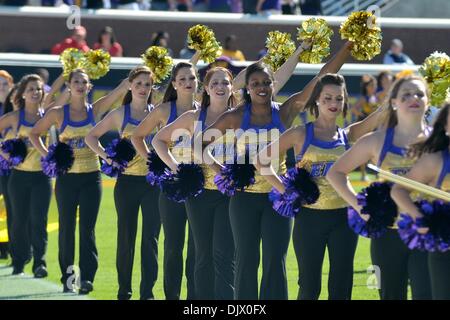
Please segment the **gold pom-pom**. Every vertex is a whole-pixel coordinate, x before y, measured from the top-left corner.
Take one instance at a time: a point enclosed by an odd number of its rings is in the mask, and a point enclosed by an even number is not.
[[[398,79],[406,77],[412,76],[414,75],[414,71],[410,69],[406,69],[404,70],[403,70],[399,72],[395,75],[395,79]]]
[[[159,83],[169,76],[172,69],[173,63],[173,59],[168,55],[168,51],[166,48],[159,46],[150,46],[141,57],[145,65],[150,68],[153,74],[154,82]]]
[[[85,59],[82,64],[82,68],[86,71],[90,79],[98,79],[102,77],[108,73],[111,60],[110,54],[102,49],[96,50],[90,50],[85,53]]]
[[[295,44],[291,39],[291,35],[288,33],[283,33],[279,31],[271,31],[268,35],[266,42],[267,53],[263,60],[274,72],[278,70],[281,66],[289,57],[295,50]]]
[[[198,24],[192,27],[188,31],[188,47],[196,50],[200,51],[200,59],[208,63],[215,62],[216,58],[220,56],[222,52],[222,48],[215,38],[214,32],[206,26]]]
[[[369,12],[365,11],[351,13],[347,20],[342,23],[340,29],[341,39],[347,39],[353,42],[351,53],[354,58],[358,60],[370,60],[381,52],[381,43],[382,37],[380,28],[376,22],[376,16]]]
[[[441,105],[450,95],[450,58],[447,54],[436,51],[426,58],[424,62],[420,68],[419,67],[419,72],[424,78],[427,82],[431,90],[431,104],[437,107]]]
[[[326,57],[330,54],[330,47],[331,37],[334,33],[325,20],[321,18],[311,18],[301,23],[301,28],[297,28],[298,32],[297,39],[301,41],[311,41],[311,49],[303,51],[300,55],[299,60],[305,63],[321,63],[322,59]]]
[[[65,79],[67,79],[70,73],[74,70],[82,67],[82,64],[85,58],[84,53],[78,49],[74,48],[68,48],[63,51],[60,56],[60,62],[62,63],[63,69],[63,75]]]

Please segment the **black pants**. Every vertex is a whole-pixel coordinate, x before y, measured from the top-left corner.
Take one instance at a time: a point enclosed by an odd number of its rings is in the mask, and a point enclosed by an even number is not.
[[[60,176],[56,180],[55,192],[59,214],[59,262],[62,275],[61,282],[66,284],[67,279],[73,275],[73,270],[75,250],[75,235],[77,211],[77,206],[79,209],[79,219],[80,259],[79,264],[81,281],[93,281],[98,267],[98,255],[95,238],[95,227],[99,210],[102,190],[100,171],[86,173],[70,173]]]
[[[118,218],[117,254],[116,259],[119,286],[118,299],[130,299],[132,295],[132,276],[139,209],[141,207],[142,215],[141,261],[141,273],[140,296],[140,300],[146,300],[154,298],[153,291],[153,287],[157,279],[158,269],[158,241],[161,223],[158,207],[159,188],[150,186],[146,181],[145,176],[141,176],[121,175],[117,180],[114,191],[114,197]]]
[[[326,247],[328,251],[330,269],[328,281],[328,299],[333,300],[351,300],[353,281],[353,263],[358,239],[356,234],[349,227],[347,221],[347,208],[328,210],[319,210],[307,208],[302,208],[295,220],[295,224],[293,234],[293,243],[297,260],[299,272],[299,286],[298,299],[305,300],[318,300],[321,290],[322,268]]]
[[[1,192],[2,193],[5,205],[6,212],[7,226],[7,231],[9,242],[11,238],[12,223],[13,219],[12,211],[12,207],[9,189],[8,188],[8,184],[10,176],[11,175],[7,175],[3,176],[0,176]]]
[[[31,248],[33,255],[33,271],[41,265],[46,266],[45,256],[47,247],[47,229],[48,212],[51,196],[51,186],[50,179],[40,171],[38,172],[31,172],[16,170],[12,170],[8,185],[8,190],[10,195],[12,208],[14,215],[11,228],[11,246],[14,268],[22,269],[30,258],[30,254]]]
[[[260,300],[288,300],[286,269],[286,257],[291,233],[292,219],[286,218],[279,215],[274,211],[266,193],[237,192],[230,200],[229,208],[231,225],[235,244],[236,254],[235,299],[240,300],[258,300],[258,269],[260,261],[260,245],[262,239],[262,277],[259,296]]]
[[[187,217],[186,211],[184,203],[177,203],[170,200],[161,192],[159,199],[159,209],[164,232],[164,260],[163,264],[164,284],[164,289],[166,300],[180,300],[180,294],[183,270],[183,249],[185,241],[185,236]],[[189,225],[187,254],[186,263],[187,292],[187,300],[195,299],[194,269],[195,261],[195,248],[192,233]]]
[[[439,252],[433,252],[428,254],[428,262],[430,274],[431,282],[432,294],[432,298],[436,300],[450,300],[450,250],[443,253]]]
[[[401,240],[397,230],[393,229],[389,229],[381,238],[371,240],[371,256],[373,265],[379,267],[379,271],[380,277],[379,281],[380,289],[379,291],[381,300],[406,300],[407,296],[408,278],[410,281],[412,292],[412,298],[415,300],[424,300],[431,299],[431,289],[428,265],[428,253],[415,250],[410,250]]]
[[[186,206],[189,223],[192,231],[195,245],[195,280],[196,298],[203,300],[209,299],[224,300],[232,300],[234,296],[234,245],[229,216],[229,198],[216,190],[206,190],[201,194],[195,198],[191,198],[186,201]]]

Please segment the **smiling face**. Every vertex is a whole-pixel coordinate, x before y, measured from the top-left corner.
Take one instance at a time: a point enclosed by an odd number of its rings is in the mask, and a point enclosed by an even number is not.
[[[89,78],[85,73],[80,72],[77,72],[73,73],[70,79],[69,86],[70,91],[72,96],[75,97],[85,97],[89,92],[91,88],[91,86]]]
[[[324,116],[328,118],[335,118],[342,113],[343,109],[344,109],[345,95],[344,87],[339,85],[327,84],[323,88],[319,96],[317,103],[319,111],[319,115]]]
[[[266,103],[272,99],[273,89],[273,80],[267,72],[263,71],[256,71],[249,76],[248,80],[247,89],[251,98],[252,102],[259,103]]]
[[[231,95],[232,91],[232,80],[229,74],[222,70],[217,70],[219,71],[215,71],[209,80],[209,82],[205,84],[205,91],[209,94],[211,101],[228,101]]]
[[[397,109],[397,113],[399,117],[404,116],[412,115],[416,115],[422,117],[424,116],[426,109],[427,111],[428,99],[425,84],[419,80],[411,80],[403,83],[400,87],[396,98],[392,99],[392,106]]]
[[[39,104],[41,101],[43,97],[43,83],[40,81],[36,81],[32,80],[34,81],[29,81],[26,86],[22,96],[26,104]]]
[[[152,81],[151,74],[149,73],[141,73],[135,77],[131,82],[131,91],[133,100],[143,100],[147,101],[149,97],[152,87]]]
[[[198,81],[195,70],[191,68],[184,67],[184,68],[179,69],[175,78],[175,81],[172,82],[173,86],[179,95],[180,94],[194,94],[197,90],[198,85]]]

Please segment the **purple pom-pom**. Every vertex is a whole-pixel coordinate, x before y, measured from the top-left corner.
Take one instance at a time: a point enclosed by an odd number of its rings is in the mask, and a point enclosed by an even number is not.
[[[114,139],[105,149],[108,159],[111,159],[113,163],[109,164],[103,160],[101,167],[101,171],[105,174],[111,177],[116,177],[124,171],[128,165],[128,163],[136,156],[136,152],[130,140],[125,138],[120,139]]]
[[[166,177],[160,181],[161,188],[162,190],[170,200],[180,203],[184,202],[189,197],[195,197],[202,193],[204,189],[205,178],[204,177],[202,168],[197,164],[188,164],[180,163],[175,174],[171,173],[166,174]]]
[[[310,177],[310,173],[304,168],[297,168],[295,167],[288,170],[288,172],[283,176],[281,178],[285,187],[285,192],[282,194],[274,188],[272,190],[269,194],[269,199],[272,201],[274,210],[282,216],[289,217],[295,217],[298,213],[303,205],[309,205],[314,203],[319,199],[320,191],[315,181]]]
[[[23,162],[27,155],[27,147],[25,143],[22,139],[18,138],[14,139],[11,139],[4,141],[1,147],[3,152],[8,153],[10,157],[9,158],[9,162],[11,167],[17,166],[19,164]]]
[[[244,163],[240,163],[240,162],[236,156],[233,164],[225,164],[220,173],[214,177],[214,182],[218,188],[219,191],[228,196],[232,196],[238,191],[242,191],[255,183],[255,175],[256,169],[253,164],[250,164],[249,157],[248,151],[243,157]]]
[[[72,166],[74,162],[74,153],[72,147],[67,144],[62,142],[57,143],[52,145],[48,148],[48,153],[46,157],[42,157],[41,160],[42,167],[44,174],[50,177],[56,177],[64,174],[68,172]]]
[[[161,180],[169,176],[170,168],[160,159],[155,150],[151,150],[149,154],[147,163],[149,172],[146,177],[148,183],[153,186],[160,186]]]
[[[416,249],[424,251],[426,247],[427,238],[429,238],[429,234],[422,234],[416,231],[419,227],[417,223],[407,214],[400,214],[401,219],[398,222],[398,232],[401,239],[407,246],[410,250]]]
[[[440,252],[444,252],[450,249],[450,203],[439,200],[435,200],[431,203],[425,200],[422,200],[415,203],[418,207],[423,215],[423,218],[416,220],[416,228],[421,227],[429,228],[428,233],[424,235],[424,249],[431,252],[439,251]]]
[[[11,167],[9,161],[4,158],[4,157],[0,155],[0,176],[8,176],[11,172]]]
[[[359,193],[357,195],[358,204],[362,206],[361,213],[370,215],[368,222],[364,221],[353,208],[348,208],[348,222],[350,227],[354,232],[362,236],[375,239],[383,235],[387,230],[387,228],[393,226],[398,215],[397,206],[390,196],[390,192],[392,184],[383,182],[374,182],[368,187],[364,189]]]

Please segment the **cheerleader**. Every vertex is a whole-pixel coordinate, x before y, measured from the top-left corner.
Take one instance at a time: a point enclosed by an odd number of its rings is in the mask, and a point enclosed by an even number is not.
[[[446,104],[437,116],[432,133],[427,140],[412,147],[413,151],[420,158],[406,175],[406,177],[435,187],[450,193],[450,145],[449,141],[450,131],[450,104]],[[428,261],[431,283],[432,295],[433,299],[442,300],[450,300],[450,251],[444,252],[428,252]],[[398,205],[401,211],[407,213],[414,219],[423,217],[409,195],[410,191],[399,185],[395,185],[391,192],[392,197]],[[428,230],[424,228],[420,231],[425,234]]]
[[[229,198],[218,191],[214,183],[214,172],[204,164],[203,169],[205,177],[205,189],[198,197],[186,199],[186,208],[189,224],[193,235],[195,246],[195,270],[194,275],[196,291],[195,295],[197,299],[210,299],[229,300],[233,299],[234,259],[234,246],[228,214],[228,206]],[[173,134],[188,131],[191,137],[198,133],[211,124],[223,113],[233,105],[232,86],[233,77],[229,70],[221,67],[216,67],[209,70],[205,76],[203,84],[204,88],[200,109],[186,112],[175,121],[165,127],[158,132],[152,142],[153,146],[160,157],[175,173],[180,159],[176,159],[169,149],[169,143],[179,138]]]
[[[12,223],[13,216],[12,213],[12,207],[11,203],[10,194],[8,190],[8,185],[10,174],[5,171],[0,177],[1,189],[5,206],[7,227],[7,231],[8,239],[11,239]],[[6,98],[2,108],[3,108],[3,115],[7,114],[11,112],[19,110],[18,105],[14,101],[15,95],[17,91],[17,85],[15,85],[10,91]],[[4,141],[15,138],[15,131],[10,127],[5,129],[2,133],[2,140]],[[11,255],[11,251],[8,242],[5,242],[4,254],[5,260],[7,257],[8,251]]]
[[[286,272],[285,266],[292,221],[279,216],[272,208],[267,195],[271,187],[261,176],[255,175],[256,182],[244,191],[238,191],[231,197],[229,207],[230,220],[235,244],[236,254],[235,299],[258,299],[258,269],[260,257],[260,244],[262,239],[263,265],[263,271],[259,299],[288,299]],[[220,138],[219,132],[224,135],[227,129],[237,130],[238,135],[236,143],[237,155],[242,157],[249,149],[253,150],[268,143],[292,125],[294,119],[302,109],[314,86],[317,81],[317,76],[305,87],[303,91],[295,94],[280,106],[272,101],[274,86],[272,73],[263,65],[257,63],[248,67],[245,78],[246,90],[244,94],[244,102],[236,108],[223,114],[215,123],[205,130],[213,129],[218,130],[216,136],[209,138],[204,137],[204,144],[208,144]],[[319,74],[338,71],[348,56],[351,44],[347,43],[330,62],[323,67]],[[220,162],[208,152],[205,156],[208,163],[213,163],[212,168],[219,174],[221,167]],[[250,164],[254,155],[250,154]],[[282,171],[284,166],[282,162]]]
[[[137,155],[128,164],[127,168],[117,179],[114,190],[114,197],[118,219],[118,227],[116,265],[118,274],[119,290],[117,296],[118,300],[129,300],[132,296],[132,276],[139,208],[142,210],[141,272],[140,300],[154,299],[153,287],[157,279],[158,267],[158,241],[160,229],[160,218],[157,204],[159,195],[159,189],[148,184],[145,178],[147,171],[146,159]],[[133,69],[129,74],[128,79],[130,88],[123,100],[122,106],[111,112],[90,131],[85,139],[87,145],[105,161],[111,164],[111,160],[99,142],[99,137],[112,130],[118,130],[122,138],[129,139],[137,125],[145,118],[152,108],[151,102],[152,94],[152,74],[149,68],[141,66]]]
[[[149,151],[148,145],[145,140],[155,129],[159,129],[172,122],[185,112],[189,110],[196,110],[198,107],[195,100],[198,84],[198,76],[194,65],[186,62],[180,62],[173,68],[169,84],[165,92],[162,103],[153,110],[137,127],[134,131],[131,139],[137,151],[143,159],[147,159]],[[164,289],[166,300],[176,300],[180,299],[180,295],[183,267],[183,260],[182,256],[185,239],[186,220],[187,220],[185,205],[169,200],[165,195],[161,193],[159,199],[159,210],[164,233],[164,262],[163,266],[164,274]],[[194,279],[194,245],[191,231],[188,232],[188,246],[186,262],[187,292],[187,299],[191,300],[195,298]]]
[[[42,278],[48,276],[45,257],[47,246],[47,222],[51,193],[51,186],[49,178],[42,171],[39,152],[31,144],[29,140],[29,134],[33,126],[42,116],[43,112],[40,108],[44,93],[43,88],[44,83],[38,75],[31,74],[23,77],[19,83],[15,97],[15,102],[18,106],[19,110],[7,113],[0,120],[0,133],[9,128],[14,132],[16,138],[22,139],[28,148],[25,160],[12,169],[7,188],[11,202],[12,212],[14,212],[10,235],[11,248],[12,254],[13,275],[23,274],[25,264],[31,259],[31,248],[33,257],[33,273],[36,278]],[[3,158],[9,159],[9,155],[2,153]]]
[[[280,139],[260,152],[258,159],[257,166],[260,172],[264,172],[264,178],[281,192],[285,193],[285,187],[273,167],[264,164],[270,164],[272,155],[282,154],[292,147],[296,155],[297,167],[305,167],[310,173],[312,178],[318,185],[320,192],[320,196],[316,203],[302,207],[300,212],[295,218],[293,234],[293,242],[299,270],[299,288],[298,299],[305,300],[318,300],[321,289],[321,278],[323,261],[326,247],[328,249],[330,264],[330,271],[328,283],[328,289],[329,299],[351,300],[353,277],[353,261],[357,243],[357,235],[353,233],[347,224],[347,203],[336,194],[325,178],[327,170],[335,160],[349,148],[349,143],[376,128],[379,112],[375,112],[364,121],[356,123],[344,129],[337,127],[337,117],[343,114],[344,118],[348,109],[348,96],[344,78],[336,74],[326,74],[319,79],[307,103],[305,108],[315,115],[316,120],[305,125],[290,129],[281,135]]]
[[[87,294],[93,290],[93,282],[98,266],[98,255],[95,240],[95,229],[100,203],[102,189],[98,157],[84,142],[85,137],[102,114],[108,110],[117,99],[127,88],[127,81],[125,81],[110,94],[98,100],[92,105],[87,102],[87,95],[92,87],[89,77],[83,69],[76,69],[69,74],[67,86],[70,93],[70,103],[65,105],[52,108],[34,127],[30,133],[30,140],[41,155],[45,157],[49,153],[39,136],[49,131],[50,127],[54,125],[58,128],[59,140],[67,144],[73,148],[75,161],[68,172],[56,178],[55,193],[59,215],[59,262],[62,275],[63,292],[74,292],[74,287],[72,283],[74,271],[75,235],[77,210],[79,206],[80,250],[80,294]]]
[[[356,193],[348,182],[347,175],[360,165],[370,162],[385,170],[398,174],[405,174],[411,167],[415,161],[405,156],[405,150],[410,144],[421,140],[427,136],[428,129],[423,118],[428,107],[428,96],[427,85],[421,77],[403,77],[394,83],[386,101],[387,105],[385,109],[386,119],[383,129],[366,135],[359,140],[343,155],[336,161],[327,174],[327,179],[343,199],[356,210],[360,213],[361,207],[357,202]],[[378,266],[380,270],[379,286],[381,299],[392,299],[399,300],[407,298],[407,292],[408,278],[411,282],[413,299],[427,299],[431,298],[429,275],[427,265],[427,254],[418,250],[410,251],[400,238],[397,231],[393,226],[383,235],[379,238],[371,240],[371,255],[373,265]],[[363,219],[368,220],[368,215],[360,214]]]

